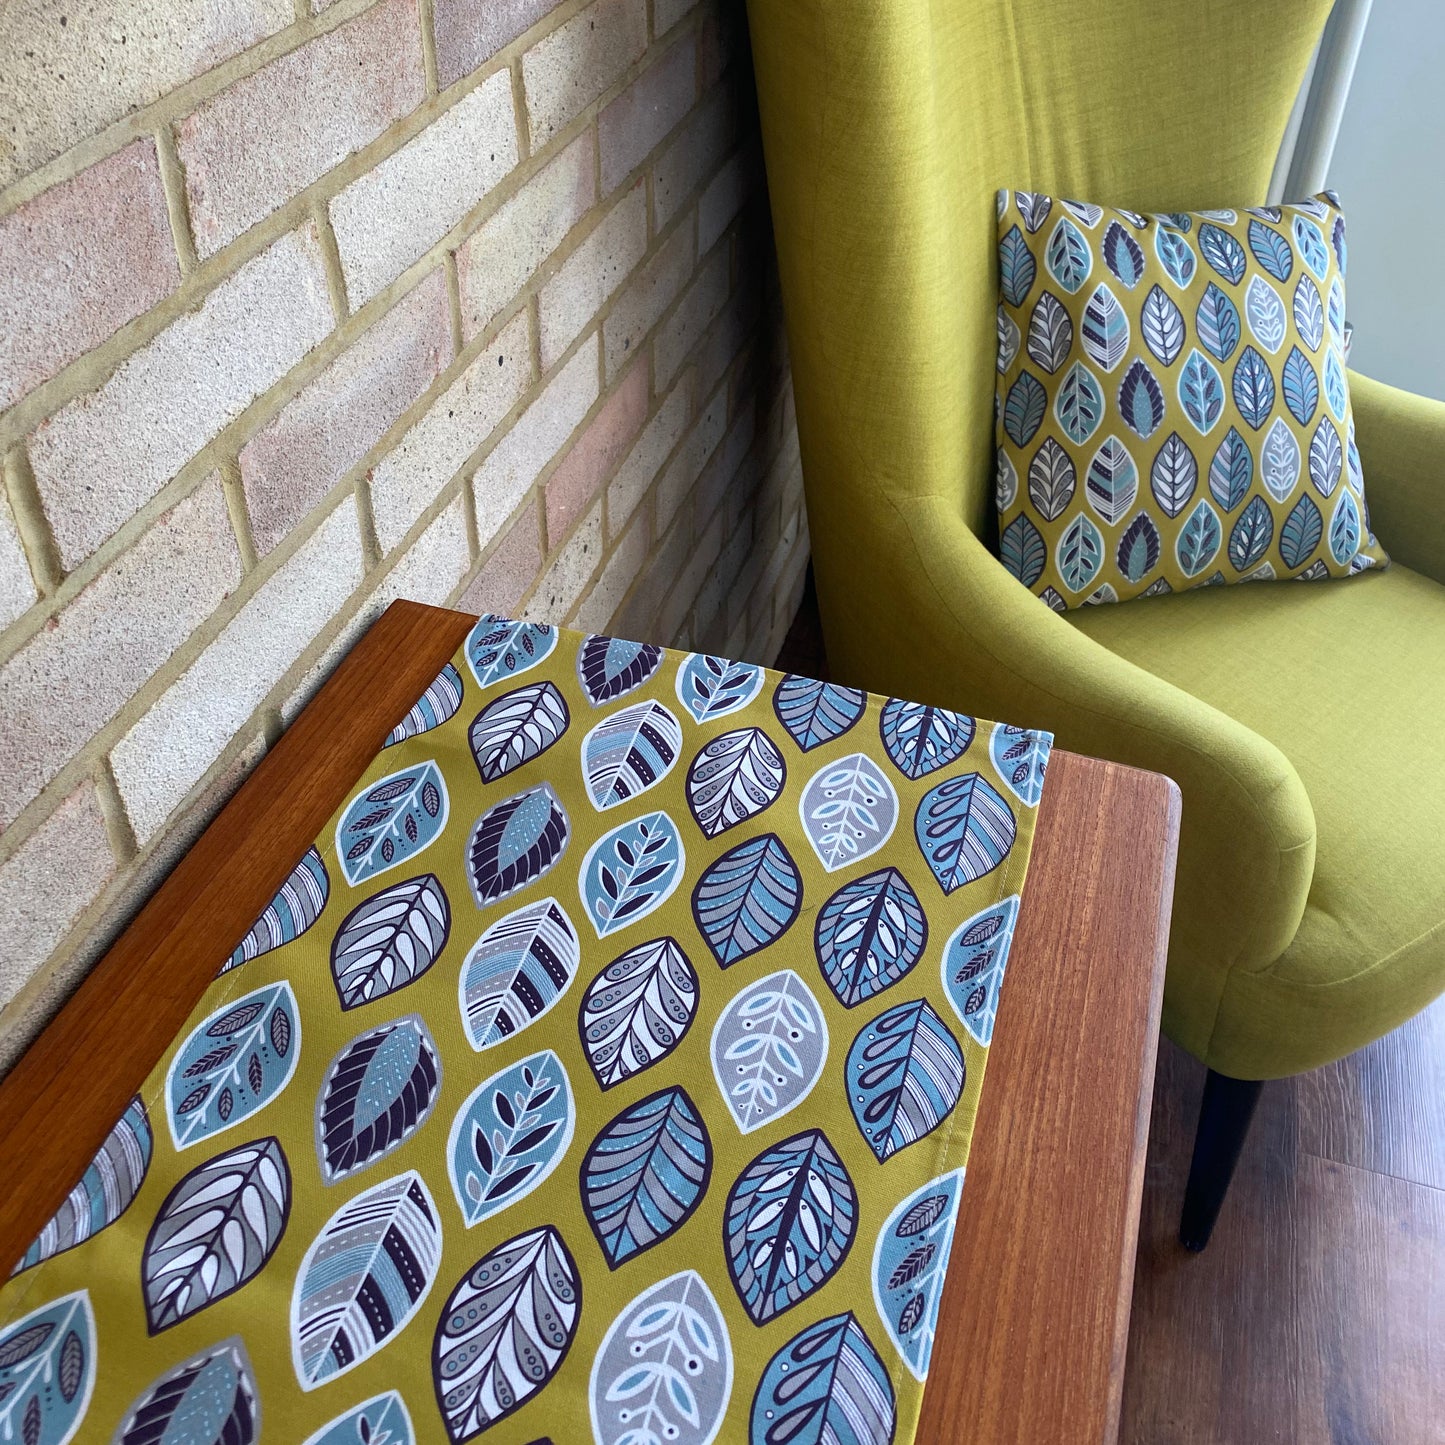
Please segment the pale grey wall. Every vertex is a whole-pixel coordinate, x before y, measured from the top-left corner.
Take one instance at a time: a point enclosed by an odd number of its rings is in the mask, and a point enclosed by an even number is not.
[[[1439,0],[1374,0],[1327,180],[1341,195],[1348,222],[1348,311],[1355,328],[1351,366],[1379,379],[1445,400],[1445,157],[1445,5]]]

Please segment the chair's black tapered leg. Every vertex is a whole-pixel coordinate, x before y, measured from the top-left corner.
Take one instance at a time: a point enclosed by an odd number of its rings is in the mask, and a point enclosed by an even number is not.
[[[1231,1180],[1263,1086],[1262,1081],[1240,1080],[1210,1070],[1207,1074],[1180,1226],[1179,1240],[1186,1249],[1197,1253],[1207,1246]]]

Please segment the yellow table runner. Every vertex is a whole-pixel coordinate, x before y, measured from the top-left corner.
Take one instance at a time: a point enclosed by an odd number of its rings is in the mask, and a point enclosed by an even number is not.
[[[485,617],[406,718],[224,967],[80,1181],[0,1293],[0,1442],[193,1445],[555,1441],[555,1445],[882,1445],[913,1440],[975,1115],[1051,740],[1047,735],[698,654]]]

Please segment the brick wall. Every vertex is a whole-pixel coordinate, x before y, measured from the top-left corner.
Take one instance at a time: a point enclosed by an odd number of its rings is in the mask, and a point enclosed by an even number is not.
[[[0,903],[0,1071],[15,1057],[370,621],[397,596],[543,619],[766,662],[774,655],[801,589],[807,534],[740,0],[107,0],[8,0],[0,9]]]

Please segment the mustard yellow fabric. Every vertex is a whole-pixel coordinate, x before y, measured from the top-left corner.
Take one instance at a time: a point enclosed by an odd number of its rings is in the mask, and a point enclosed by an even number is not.
[[[485,616],[384,747],[245,939],[216,961],[221,971],[69,1197],[0,1292],[0,1441],[105,1445],[413,1445],[480,1438],[505,1445],[696,1445],[837,1439],[856,1445],[906,1445],[914,1436],[977,1108],[1049,755],[1047,735],[724,660]]]
[[[1284,1004],[1262,1037],[1237,981],[1271,967],[1294,942],[1310,899],[1317,849],[1351,860],[1380,920],[1389,917],[1400,890],[1387,864],[1357,849],[1335,810],[1318,816],[1283,727],[1271,738],[1193,690],[1132,661],[1040,605],[999,564],[993,500],[993,439],[998,279],[996,193],[1004,187],[1102,199],[1145,213],[1263,203],[1284,126],[1329,8],[1328,0],[1063,4],[1055,0],[756,0],[749,12],[817,577],[831,667],[840,680],[936,701],[975,699],[982,710],[1051,729],[1059,745],[1161,771],[1180,783],[1185,803],[1164,1006],[1166,1031],[1201,1059],[1242,1076],[1266,1079],[1340,1056],[1362,1042],[1359,996],[1371,998],[1373,1022],[1383,1029],[1445,986],[1445,948],[1427,936],[1410,989],[1383,968],[1352,991],[1317,989],[1307,1027]],[[1445,581],[1445,408],[1352,376],[1350,385],[1375,534],[1398,563],[1438,585]],[[1126,608],[1139,624],[1227,596],[1237,608],[1291,589],[1254,587]],[[1340,586],[1294,589],[1344,615],[1384,586],[1389,573],[1367,574]],[[1350,978],[1389,956],[1393,941],[1372,927],[1326,963]],[[1333,697],[1368,692],[1389,704],[1372,664],[1333,678]],[[1393,638],[1421,619],[1394,609],[1393,583],[1369,624]],[[1284,706],[1286,688],[1266,672],[1250,674]]]
[[[1342,578],[1389,561],[1371,534],[1344,359],[1347,245],[1344,216],[1332,192],[1293,205],[1150,215],[1030,192],[998,195],[1000,282],[996,445],[1001,558],[1007,570],[1057,610],[1246,581]]]

